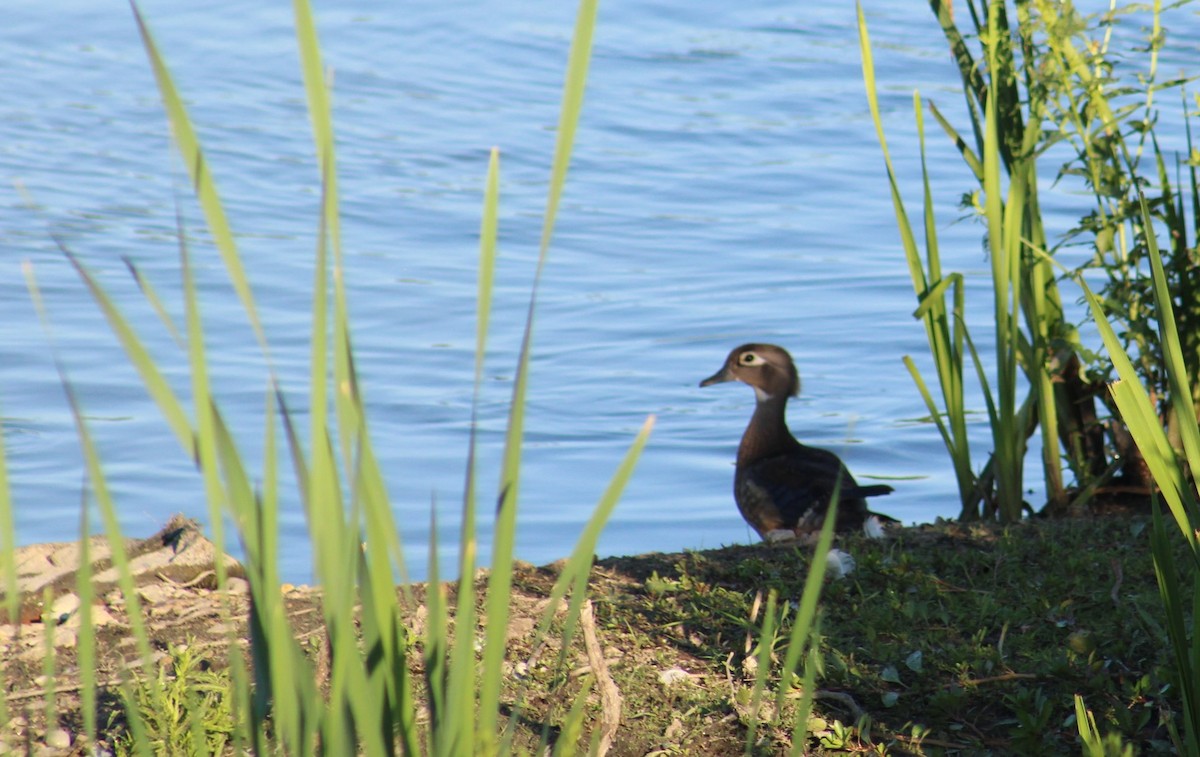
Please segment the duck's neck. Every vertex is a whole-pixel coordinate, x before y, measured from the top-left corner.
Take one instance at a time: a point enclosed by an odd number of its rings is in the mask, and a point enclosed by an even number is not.
[[[785,418],[787,395],[776,397],[761,395],[758,399],[754,413],[739,446],[737,460],[738,464],[749,463],[792,450],[799,445],[788,429]]]

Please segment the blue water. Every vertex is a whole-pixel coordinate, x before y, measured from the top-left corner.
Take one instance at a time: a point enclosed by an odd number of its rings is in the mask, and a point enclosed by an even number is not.
[[[697,387],[741,341],[776,341],[794,352],[805,385],[789,416],[798,437],[839,452],[859,478],[900,478],[881,509],[909,523],[957,515],[957,494],[946,454],[900,359],[909,354],[928,372],[929,363],[863,88],[853,5],[701,2],[602,5],[583,120],[537,311],[520,508],[519,557],[539,564],[565,556],[645,416],[657,415],[655,433],[599,547],[604,555],[754,542],[731,501],[732,455],[754,400],[745,386]],[[260,459],[267,388],[264,360],[187,189],[132,16],[123,3],[15,1],[0,28],[5,94],[0,103],[0,395],[19,539],[22,543],[75,539],[86,485],[78,439],[52,357],[53,344],[89,418],[127,533],[147,535],[176,511],[207,520],[201,485],[52,236],[80,257],[128,314],[181,395],[188,392],[186,359],[128,275],[123,257],[138,266],[180,321],[177,209],[195,255],[216,393],[248,459]],[[325,64],[333,74],[347,280],[360,378],[413,576],[425,575],[432,503],[443,528],[442,569],[450,570],[469,431],[478,227],[488,149],[502,151],[501,250],[479,431],[482,502],[494,497],[512,377],[531,285],[574,7],[569,3],[316,3]],[[294,408],[304,407],[315,224],[319,187],[288,4],[150,0],[141,6],[185,96],[232,220],[279,371]],[[957,75],[925,4],[872,0],[866,3],[893,159],[915,211],[919,173],[910,98],[917,87],[963,125]],[[929,144],[946,267],[967,272],[979,307],[969,315],[984,350],[989,308],[980,230],[955,208],[971,181],[954,151],[931,122]],[[310,581],[307,527],[292,493],[283,516],[285,578]],[[1169,74],[1194,61],[1199,36],[1193,15],[1178,12],[1162,65]],[[1069,228],[1087,198],[1046,186],[1054,234]],[[27,261],[41,288],[52,324],[49,336],[38,324],[21,269]],[[986,460],[987,429],[981,413],[973,427],[978,466]]]

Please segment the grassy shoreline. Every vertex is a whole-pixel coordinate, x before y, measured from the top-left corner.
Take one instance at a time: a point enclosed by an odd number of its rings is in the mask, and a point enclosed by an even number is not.
[[[1165,632],[1153,620],[1159,608],[1145,517],[1115,516],[1031,521],[1008,525],[943,523],[899,529],[884,541],[839,537],[839,548],[853,555],[859,567],[847,577],[825,583],[820,644],[824,667],[807,744],[816,755],[870,751],[881,754],[1023,754],[1079,752],[1072,697],[1080,693],[1104,732],[1118,731],[1144,754],[1171,752],[1161,715],[1173,705]],[[553,633],[539,646],[534,634],[561,566],[517,564],[513,576],[501,710],[524,687],[525,706],[516,727],[518,752],[533,748],[545,733],[567,753],[585,751],[594,732],[614,727],[610,754],[745,754],[755,705],[753,697],[767,589],[775,588],[781,599],[769,679],[777,680],[793,602],[800,597],[811,548],[752,546],[598,559],[589,576],[591,610],[565,654]],[[217,732],[230,717],[222,695],[197,703],[182,694],[229,681],[225,663],[230,645],[245,645],[249,594],[161,581],[138,588],[156,662],[139,673],[146,702],[152,689]],[[43,723],[45,658],[16,655],[10,634],[4,633],[4,663],[12,722],[0,737],[9,748],[44,747],[49,735]],[[118,620],[98,628],[99,740],[110,746],[123,730],[116,684],[122,668],[136,659],[117,592],[99,598],[97,606]],[[319,588],[282,586],[282,596],[296,637],[321,677],[329,674]],[[55,653],[55,706],[71,744],[45,754],[83,754],[74,649],[64,644]],[[799,688],[775,714],[762,702],[750,754],[777,754],[790,747],[790,730],[768,724],[773,713],[786,725]],[[422,640],[428,619],[427,585],[415,585],[411,605],[397,592],[410,639]],[[478,573],[476,647],[486,635],[486,571]],[[577,699],[585,711],[580,734],[562,730]],[[169,741],[171,725],[161,718],[146,720],[151,735]],[[422,680],[420,640],[408,654],[415,681]],[[428,719],[426,692],[418,689],[419,723]],[[23,625],[24,632],[40,638],[51,625]],[[441,595],[454,605],[454,585],[444,583]]]

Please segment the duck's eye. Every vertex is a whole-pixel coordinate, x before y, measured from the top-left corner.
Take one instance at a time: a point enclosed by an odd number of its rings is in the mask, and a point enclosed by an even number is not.
[[[754,365],[760,362],[759,356],[753,352],[743,353],[740,359],[740,363],[743,365]]]

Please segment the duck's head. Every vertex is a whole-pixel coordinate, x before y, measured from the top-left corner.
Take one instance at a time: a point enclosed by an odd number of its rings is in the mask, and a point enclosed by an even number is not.
[[[737,347],[729,354],[722,369],[700,383],[700,387],[736,380],[747,384],[754,388],[758,401],[799,395],[800,380],[792,358],[786,350],[775,345],[750,343]]]

